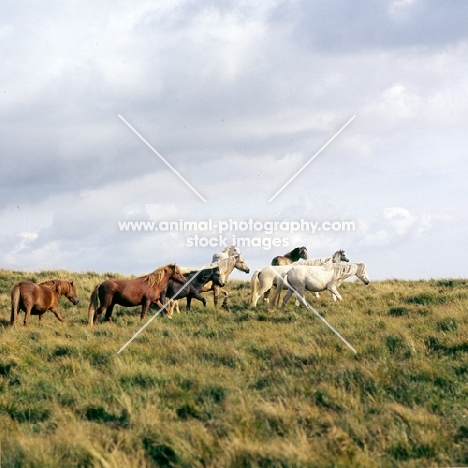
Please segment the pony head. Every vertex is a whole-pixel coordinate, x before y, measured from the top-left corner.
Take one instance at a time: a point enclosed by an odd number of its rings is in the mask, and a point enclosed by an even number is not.
[[[250,271],[250,269],[246,263],[242,255],[239,253],[240,254],[236,255],[236,261],[235,268],[248,274]]]
[[[223,287],[225,286],[225,282],[220,272],[219,266],[214,268],[206,269],[201,271],[200,275],[203,282],[205,282],[212,281],[216,286]]]
[[[55,279],[40,283],[40,285],[44,286],[56,292],[60,295],[65,295],[70,302],[74,305],[79,304],[79,299],[76,292],[76,288],[73,282],[66,281],[62,280]]]
[[[171,278],[172,279],[177,282],[181,283],[185,283],[187,279],[186,278],[182,273],[178,266],[175,264],[171,264],[173,265],[168,265],[166,266],[170,269],[172,269],[172,273]]]
[[[67,290],[65,294],[67,298],[73,305],[77,305],[79,304],[79,300],[77,295],[75,286],[73,282],[62,281],[63,286],[62,287]]]
[[[297,250],[297,255],[301,258],[305,260],[309,257],[308,256],[307,248],[305,246],[299,247],[298,247],[292,251],[294,252],[294,250]]]
[[[347,257],[345,252],[344,249],[341,249],[336,252],[335,253],[332,259],[332,260],[334,263],[345,262],[349,262],[349,258]]]
[[[367,272],[365,263],[356,263],[357,267],[356,276],[366,285],[367,285],[371,282],[370,281],[367,276]]]

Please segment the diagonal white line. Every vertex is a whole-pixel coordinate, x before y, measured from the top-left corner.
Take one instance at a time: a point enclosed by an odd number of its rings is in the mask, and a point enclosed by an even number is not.
[[[342,341],[347,346],[356,354],[358,354],[356,350],[343,336],[324,319],[305,299],[305,296],[303,299],[308,308],[313,311],[316,316],[324,323],[325,323],[327,327],[333,331]],[[283,277],[279,274],[270,266],[269,267],[278,278],[283,282]],[[301,297],[294,287],[293,288],[288,282],[287,285],[296,295]],[[277,283],[277,288],[282,287],[281,283]]]
[[[187,180],[167,161],[148,141],[129,123],[118,113],[118,117],[138,136],[157,156],[177,175],[196,195],[204,202],[206,202],[206,200]]]
[[[182,285],[182,286],[174,295],[174,296],[159,309],[156,314],[151,317],[127,342],[121,348],[116,354],[120,354],[135,338],[141,334],[148,325],[163,311],[164,311],[171,301],[175,299],[181,291],[193,281],[198,275],[201,271],[207,268],[207,265],[197,271],[197,273],[193,275],[193,277]]]
[[[344,125],[316,152],[297,172],[277,191],[268,201],[269,202],[273,201],[300,173],[328,146],[356,117],[355,115]]]

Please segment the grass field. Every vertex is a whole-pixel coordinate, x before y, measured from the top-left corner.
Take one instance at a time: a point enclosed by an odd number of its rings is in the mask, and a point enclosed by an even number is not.
[[[340,289],[344,302],[333,303],[328,292],[309,300],[358,351],[355,356],[308,310],[296,307],[291,299],[284,313],[269,310],[262,305],[253,310],[249,306],[250,283],[235,281],[229,282],[230,308],[214,310],[210,297],[205,309],[196,301],[190,314],[183,312],[171,321],[158,316],[119,356],[117,352],[141,326],[138,309],[115,308],[115,325],[101,323],[91,330],[86,324],[89,296],[94,285],[111,275],[57,271],[38,274],[0,270],[0,468],[23,467],[426,467],[468,466],[468,280],[384,281],[369,284],[346,282]],[[32,317],[28,328],[22,327],[23,312],[16,328],[9,327],[10,292],[15,281],[25,279],[37,282],[54,277],[76,281],[81,302],[77,307],[62,298],[59,305],[67,323],[59,323],[49,311],[39,327],[37,317]]]

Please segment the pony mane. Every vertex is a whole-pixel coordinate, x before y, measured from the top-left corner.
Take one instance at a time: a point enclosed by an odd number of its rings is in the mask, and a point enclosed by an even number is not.
[[[227,273],[229,274],[236,266],[239,263],[244,265],[244,268],[248,268],[242,255],[240,253],[217,261],[205,266],[205,268],[210,268],[219,267],[220,272],[221,276]],[[245,271],[244,269],[240,271]]]
[[[330,257],[321,257],[319,258],[303,260],[296,262],[298,265],[317,266],[323,265],[327,263],[331,263],[332,258]]]
[[[237,246],[233,245],[226,247],[221,251],[217,253],[214,254],[212,258],[212,263],[218,262],[219,260],[224,259],[230,256],[240,255],[240,252]]]
[[[240,252],[237,246],[233,245],[226,247],[220,252],[226,253],[231,252],[235,252],[235,254],[239,254]]]
[[[141,279],[148,282],[149,286],[152,287],[156,285],[161,284],[160,283],[164,277],[168,269],[171,269],[175,271],[177,270],[177,266],[174,264],[168,264],[158,268],[154,271],[151,273],[138,277]]]
[[[199,277],[204,278],[202,277],[208,276],[214,273],[215,273],[216,269],[218,270],[218,273],[220,273],[219,267],[215,266],[217,267],[207,268],[205,268],[201,270],[200,269],[198,273],[197,271]],[[194,273],[189,276],[194,276],[192,275],[197,273]]]
[[[56,279],[52,279],[54,280],[50,280],[39,283],[39,285],[43,286],[49,289],[58,293],[59,294],[66,294],[70,291],[71,287],[70,282],[62,280]]]
[[[49,281],[45,281],[38,284],[45,287],[46,287],[49,289],[54,290],[56,289],[58,285],[57,284],[58,280],[47,280]]]
[[[219,267],[219,269],[222,274],[231,266],[236,263],[237,263],[238,259],[242,259],[240,255],[236,255],[234,256],[230,256],[226,258],[221,259],[210,264],[205,267],[206,269],[211,268]]]
[[[307,248],[304,246],[300,247],[297,247],[293,249],[290,253],[291,256],[294,256],[300,253],[301,252],[306,251],[307,253]]]
[[[350,264],[336,263],[332,265],[334,265],[335,273],[335,278],[339,278],[344,276],[347,277],[351,276],[355,274],[356,274],[358,267],[356,264]]]

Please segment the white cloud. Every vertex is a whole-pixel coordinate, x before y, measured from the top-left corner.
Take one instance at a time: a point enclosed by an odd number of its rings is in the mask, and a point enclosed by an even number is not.
[[[383,215],[386,220],[388,220],[389,224],[396,233],[400,236],[404,236],[415,222],[417,219],[415,216],[411,215],[409,211],[403,208],[399,207],[391,207],[385,209]]]
[[[434,222],[443,220],[432,215],[425,213],[418,216],[414,215],[408,210],[402,207],[388,207],[371,222],[365,225],[365,234],[360,244],[372,247],[378,247],[382,248],[395,246],[403,242],[421,238],[424,235],[433,227]]]
[[[51,258],[71,269],[113,269],[145,271],[173,256],[197,265],[211,255],[184,247],[184,236],[124,235],[117,230],[117,220],[138,219],[145,220],[255,218],[263,219],[358,220],[358,232],[291,236],[291,243],[306,244],[317,256],[328,255],[341,246],[357,256],[396,259],[396,251],[423,242],[437,245],[431,263],[445,257],[448,246],[439,240],[448,216],[452,227],[452,245],[463,245],[465,221],[455,215],[467,200],[465,180],[467,74],[468,70],[465,7],[460,3],[449,7],[437,1],[435,9],[418,0],[402,0],[371,4],[367,2],[264,2],[260,4],[205,2],[80,3],[80,8],[66,3],[54,4],[46,13],[36,5],[4,7],[0,35],[5,43],[0,94],[2,169],[0,228],[0,256],[12,266],[42,268]],[[209,202],[203,203],[116,117],[120,112]],[[267,201],[353,114],[358,118],[270,205]],[[269,252],[248,249],[252,262],[269,263]],[[37,238],[19,237],[22,233],[36,233]]]

